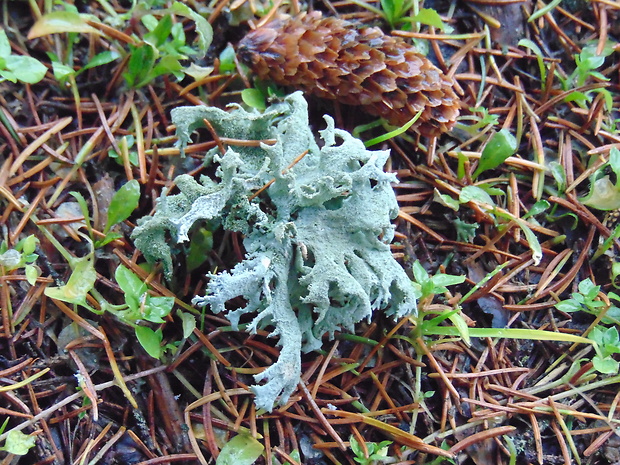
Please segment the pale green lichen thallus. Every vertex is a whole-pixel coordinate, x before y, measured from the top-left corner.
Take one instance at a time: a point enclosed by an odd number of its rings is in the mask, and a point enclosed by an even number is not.
[[[137,246],[149,261],[162,261],[167,274],[172,272],[169,235],[179,241],[187,240],[190,228],[198,221],[207,221],[244,234],[245,259],[230,270],[210,276],[205,295],[194,297],[193,304],[207,306],[215,313],[224,312],[234,327],[246,312],[254,315],[249,331],[268,327],[281,348],[277,362],[255,377],[257,384],[253,388],[256,405],[269,411],[277,404],[284,404],[298,385],[301,371],[301,354],[321,347],[323,336],[342,330],[353,331],[355,324],[380,309],[397,318],[417,311],[414,289],[404,270],[393,258],[389,246],[395,232],[391,220],[397,215],[398,207],[391,183],[396,182],[395,175],[382,171],[389,151],[368,151],[360,141],[344,131],[335,129],[333,119],[325,115],[327,128],[319,133],[324,142],[320,148],[309,126],[306,101],[298,91],[261,112],[248,112],[237,106],[228,112],[209,107],[184,107],[173,110],[172,117],[176,126],[181,150],[189,142],[192,131],[203,125],[205,117],[221,137],[251,140],[276,139],[276,144],[257,147],[230,146],[224,155],[213,149],[206,157],[208,163],[217,165],[216,179],[202,177],[199,183],[186,174],[175,179],[181,194],[161,197],[155,216],[142,219],[133,234]],[[230,310],[226,302],[241,296],[248,303],[242,308]],[[273,184],[256,198],[252,195],[273,179]],[[309,153],[290,168],[293,161],[307,149]]]

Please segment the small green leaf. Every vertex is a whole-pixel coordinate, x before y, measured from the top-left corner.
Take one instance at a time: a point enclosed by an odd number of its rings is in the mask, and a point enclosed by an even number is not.
[[[260,457],[265,447],[253,437],[248,434],[238,434],[225,444],[217,458],[216,465],[251,465]]]
[[[199,228],[191,234],[191,239],[189,249],[187,255],[187,267],[188,271],[192,271],[197,268],[205,262],[213,246],[213,235],[211,231],[203,227]]]
[[[241,93],[241,97],[244,103],[250,107],[262,111],[266,109],[266,104],[264,95],[260,90],[253,88],[248,89],[244,89]]]
[[[414,281],[422,285],[430,280],[430,276],[421,263],[418,260],[413,264],[412,269],[414,276]]]
[[[445,30],[445,25],[437,11],[433,9],[427,8],[420,9],[418,14],[412,17],[411,20],[417,22],[427,25],[435,27],[441,30]]]
[[[465,276],[461,276],[451,275],[443,273],[438,273],[432,277],[432,281],[435,286],[442,287],[454,285],[463,283],[465,280]]]
[[[236,70],[235,57],[235,51],[233,47],[229,44],[220,54],[219,58],[220,60],[220,66],[219,71],[222,73],[234,72]]]
[[[158,48],[165,43],[166,40],[169,36],[172,30],[172,26],[173,24],[171,15],[165,15],[158,21],[155,28],[149,33],[144,36],[144,42],[151,44],[154,48]],[[144,19],[150,15],[146,15],[142,20],[144,24]]]
[[[72,191],[69,194],[73,196],[76,200],[79,206],[86,225],[89,232],[91,231],[90,213],[88,207],[86,200],[80,192]]]
[[[169,315],[174,305],[174,297],[152,296],[147,296],[143,309],[143,318],[148,321],[155,323],[164,323],[163,318]]]
[[[487,170],[495,168],[502,164],[505,160],[516,152],[517,148],[517,142],[515,137],[506,129],[503,129],[494,134],[484,148],[477,168],[472,176],[474,180],[482,173]]]
[[[211,43],[213,38],[213,29],[209,22],[202,16],[187,6],[186,4],[177,1],[171,6],[170,10],[176,14],[189,18],[195,22],[195,28],[198,38],[198,49],[200,54],[197,58],[202,58],[205,54]]]
[[[620,179],[620,151],[618,148],[614,147],[610,149],[609,160],[609,165],[612,169],[616,175],[617,179]]]
[[[557,189],[560,194],[564,193],[567,186],[566,174],[563,165],[555,161],[551,161],[548,165],[549,170],[551,173],[557,184]]]
[[[100,240],[95,241],[95,248],[99,248],[104,246],[115,240],[123,238],[123,234],[116,232],[108,232],[104,238]]]
[[[182,319],[183,336],[186,340],[193,332],[196,327],[196,318],[192,314],[178,310],[177,314]]]
[[[27,280],[29,284],[34,286],[38,277],[40,276],[40,270],[36,267],[32,265],[26,265],[25,268],[25,275]]]
[[[461,191],[459,198],[459,202],[463,204],[471,201],[480,204],[484,204],[493,207],[495,206],[495,203],[486,191],[481,188],[476,186],[465,186]]]
[[[16,249],[20,251],[26,255],[32,254],[35,252],[37,244],[41,241],[34,235],[30,235],[25,238],[19,241],[16,245]]]
[[[534,204],[526,214],[520,218],[524,220],[530,217],[533,217],[540,214],[544,212],[548,209],[550,208],[550,203],[548,201],[544,200],[539,200]]]
[[[574,300],[570,299],[568,300],[562,301],[555,304],[555,307],[559,310],[568,313],[584,310],[581,304]]]
[[[111,227],[127,219],[137,207],[140,199],[140,186],[137,180],[133,179],[121,187],[114,195],[110,203],[108,214],[108,220],[104,232],[107,234]]]
[[[71,32],[89,34],[100,34],[98,30],[93,27],[88,25],[86,21],[89,20],[98,21],[96,17],[89,15],[85,15],[69,11],[54,11],[40,17],[31,28],[28,34],[28,39],[32,39],[50,34]]]
[[[105,51],[95,55],[89,62],[80,69],[79,73],[95,67],[107,64],[120,58],[120,54],[115,51]]]
[[[7,435],[6,439],[5,444],[1,449],[9,453],[21,456],[27,454],[30,449],[35,446],[35,437],[25,434],[20,431],[15,430],[11,430]]]
[[[592,359],[593,367],[599,372],[603,374],[616,374],[619,370],[620,362],[617,361],[610,357],[600,357],[599,355],[595,355]]]
[[[467,346],[471,346],[471,340],[467,323],[461,314],[457,312],[452,312],[448,317],[452,323],[457,329],[460,336],[463,340]]]
[[[543,90],[545,85],[546,79],[546,69],[545,64],[543,59],[543,55],[541,50],[536,43],[529,39],[524,38],[518,42],[518,46],[525,47],[529,49],[536,55],[540,74],[541,76],[541,87]]]
[[[582,295],[590,300],[597,297],[600,290],[600,286],[594,284],[590,278],[583,279],[578,285],[578,290]]]
[[[13,73],[7,70],[1,70],[0,68],[0,82],[2,82],[5,80],[15,83],[17,82],[17,79]]]
[[[147,44],[142,44],[137,46],[130,45],[129,47],[131,55],[127,67],[127,71],[124,75],[128,85],[131,87],[138,87],[149,81],[146,79],[154,66],[156,54],[152,46]]]
[[[52,68],[55,79],[62,83],[67,78],[76,74],[76,72],[73,68],[62,63],[57,61],[52,61]]]
[[[135,311],[135,310],[139,309],[141,302],[140,300],[147,291],[147,286],[138,276],[126,267],[121,265],[116,268],[115,274],[115,278],[120,287],[123,291],[125,295],[125,299],[130,308]]]
[[[0,30],[0,58],[6,58],[10,56],[12,52],[9,39],[8,38],[4,30]]]
[[[13,73],[17,80],[25,83],[32,84],[37,83],[43,79],[48,69],[42,63],[35,59],[28,56],[13,55],[6,58],[6,69]]]
[[[150,14],[144,14],[140,19],[140,20],[147,30],[150,32],[154,31],[158,24],[159,23],[157,19],[154,15]],[[154,46],[156,44],[150,43]]]
[[[163,339],[163,335],[160,328],[156,331],[154,331],[150,328],[143,326],[135,326],[135,333],[139,343],[150,356],[156,359],[160,358],[162,350],[161,347],[161,343]]]
[[[447,194],[441,194],[436,187],[434,190],[434,201],[451,209],[455,211],[458,211],[460,207],[460,203],[449,195]]]
[[[523,232],[530,248],[532,252],[532,258],[534,261],[535,266],[538,266],[543,256],[541,247],[537,237],[528,225],[527,222],[519,218],[515,220]]]
[[[49,297],[58,300],[69,303],[81,305],[90,308],[86,302],[86,296],[93,288],[97,278],[97,274],[94,268],[93,262],[94,258],[93,253],[81,258],[74,259],[73,271],[66,284],[63,286],[52,288],[46,288],[44,294]]]
[[[183,73],[181,71],[183,68],[178,59],[173,56],[167,55],[162,57],[158,63],[152,69],[145,80],[140,83],[140,86],[145,85],[157,77],[166,74],[172,74],[179,79],[183,77]]]
[[[606,175],[601,178],[596,180],[591,186],[589,194],[584,198],[580,199],[583,204],[596,209],[606,211],[620,209],[620,189],[610,181],[610,177]]]

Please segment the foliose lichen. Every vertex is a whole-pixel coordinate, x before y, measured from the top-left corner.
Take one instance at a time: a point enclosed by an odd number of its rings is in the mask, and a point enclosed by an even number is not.
[[[327,126],[320,134],[324,143],[320,148],[309,126],[306,101],[298,91],[261,113],[249,112],[235,106],[230,112],[205,106],[176,108],[172,114],[182,150],[188,142],[192,131],[209,121],[221,137],[249,140],[277,140],[271,145],[262,143],[259,147],[230,146],[223,155],[216,148],[207,154],[208,163],[217,164],[216,179],[202,177],[199,183],[186,174],[175,179],[181,193],[160,198],[155,215],[141,220],[133,235],[137,246],[149,261],[162,261],[167,274],[173,270],[168,236],[180,242],[188,239],[188,231],[198,221],[208,221],[244,235],[245,259],[229,271],[210,275],[205,295],[193,298],[194,305],[207,306],[215,313],[225,312],[233,326],[237,326],[242,315],[248,313],[255,315],[248,329],[271,328],[271,336],[278,337],[281,351],[277,362],[255,377],[257,385],[253,386],[256,405],[269,411],[277,404],[285,403],[300,381],[301,354],[321,347],[323,337],[339,330],[353,330],[355,324],[380,309],[395,317],[416,313],[414,289],[404,270],[393,258],[389,246],[395,232],[391,220],[397,215],[398,207],[391,183],[396,182],[395,176],[382,171],[389,151],[368,151],[360,141],[344,131],[335,129],[333,119],[325,115]],[[227,301],[242,296],[248,304],[233,311],[227,307]],[[269,182],[270,186],[257,197],[252,195]],[[307,154],[298,162],[293,162],[307,150]]]

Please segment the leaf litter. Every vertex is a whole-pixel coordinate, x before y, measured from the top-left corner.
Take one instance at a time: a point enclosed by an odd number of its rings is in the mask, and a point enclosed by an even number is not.
[[[463,114],[452,132],[430,140],[410,132],[385,141],[373,149],[392,151],[386,169],[399,177],[395,188],[399,208],[392,254],[409,271],[421,265],[430,276],[466,276],[465,281],[422,296],[418,316],[395,321],[380,314],[355,326],[355,333],[339,332],[319,350],[301,356],[301,382],[286,404],[266,413],[256,409],[249,387],[254,377],[276,362],[280,351],[265,329],[251,335],[234,329],[224,317],[195,309],[190,300],[209,285],[205,274],[233,268],[244,256],[241,233],[217,230],[201,250],[206,259],[189,273],[184,273],[189,245],[171,243],[174,259],[173,278],[165,281],[161,266],[146,266],[130,237],[138,218],[152,214],[162,191],[178,192],[174,179],[180,174],[214,176],[201,162],[210,148],[252,145],[257,141],[227,138],[212,127],[198,128],[181,159],[169,113],[180,105],[241,103],[240,91],[255,84],[243,67],[221,73],[215,56],[225,48],[224,34],[214,34],[213,51],[201,65],[212,66],[196,84],[164,74],[133,90],[124,86],[128,44],[147,34],[143,23],[129,21],[122,35],[110,32],[104,20],[112,12],[94,8],[90,13],[100,18],[89,25],[103,34],[75,35],[69,51],[67,35],[25,39],[34,17],[24,4],[10,3],[6,29],[12,53],[35,57],[49,68],[41,84],[0,83],[1,218],[4,241],[0,256],[15,259],[0,263],[1,348],[7,423],[0,436],[6,451],[28,454],[30,463],[184,461],[205,463],[218,457],[231,437],[255,438],[264,448],[258,461],[287,463],[356,463],[380,449],[380,460],[403,463],[437,463],[449,457],[479,463],[617,463],[618,428],[617,317],[615,249],[619,246],[613,209],[617,190],[618,9],[614,2],[522,4],[524,37],[492,34],[494,21],[507,21],[506,16],[470,1],[454,8],[432,4],[447,27],[441,29],[397,17],[399,8],[391,8],[389,20],[383,23],[376,4],[338,2],[331,7],[346,19],[387,28],[387,22],[402,28],[393,34],[428,45],[435,64],[455,80]],[[158,324],[136,318],[124,323],[103,309],[127,304],[114,272],[122,265],[145,283],[148,296],[174,298],[174,309]],[[258,2],[214,2],[205,13],[215,30],[241,38],[253,13],[268,13]],[[117,191],[130,180],[139,182],[141,194],[137,208],[127,216],[123,209],[101,215],[94,185],[109,173]],[[311,123],[319,130],[323,113],[333,114],[336,127],[351,131],[369,120],[362,113],[310,98]],[[45,52],[54,52],[78,71],[110,46],[120,57],[74,75],[61,89]],[[72,190],[85,198],[90,218],[60,217],[54,213],[61,204],[75,201]],[[147,355],[132,325],[160,334],[161,361]],[[77,263],[91,283],[68,302],[52,291],[80,280],[72,272]],[[82,329],[60,352],[55,337],[72,323]],[[83,348],[95,348],[96,370],[79,361]],[[361,133],[366,141],[387,131],[380,125]],[[191,39],[194,25],[186,13],[178,17]],[[114,3],[108,4],[118,22],[129,12]],[[589,311],[565,311],[559,303],[568,301]],[[499,322],[524,338],[503,337]],[[569,336],[589,337],[598,344],[572,343]],[[33,248],[19,243],[34,235],[41,242]],[[255,83],[269,97],[282,91]],[[123,218],[117,226],[107,225],[103,218]],[[590,192],[604,178],[606,191]],[[231,310],[245,305],[242,299],[229,303]],[[346,450],[354,437],[356,457]],[[549,332],[549,339],[537,337],[536,329]],[[175,12],[154,10],[157,19]],[[33,446],[19,431],[37,439]]]

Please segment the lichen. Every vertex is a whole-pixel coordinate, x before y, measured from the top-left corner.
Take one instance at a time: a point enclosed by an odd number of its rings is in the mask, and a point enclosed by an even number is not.
[[[395,317],[416,313],[413,284],[391,254],[389,244],[393,240],[394,226],[390,223],[399,210],[391,184],[397,181],[395,176],[382,171],[389,151],[368,151],[361,142],[346,132],[335,128],[333,119],[325,115],[327,128],[319,133],[324,142],[320,148],[308,124],[307,105],[300,93],[294,93],[262,113],[248,112],[237,106],[229,112],[209,107],[185,107],[175,109],[172,114],[182,150],[188,142],[192,131],[202,125],[205,117],[221,137],[251,140],[276,139],[275,144],[256,147],[230,146],[223,155],[214,148],[205,159],[217,165],[216,180],[204,177],[198,182],[185,174],[176,179],[180,194],[161,197],[155,215],[141,220],[133,235],[137,245],[149,261],[162,260],[168,276],[172,269],[168,235],[179,241],[187,240],[190,228],[198,221],[205,220],[244,234],[245,259],[229,271],[209,275],[206,295],[193,298],[194,305],[209,306],[214,313],[225,312],[235,328],[243,314],[255,315],[248,329],[271,328],[271,336],[278,337],[281,350],[278,361],[254,378],[265,383],[253,387],[256,405],[267,410],[286,402],[300,380],[301,354],[321,347],[322,338],[339,330],[353,330],[356,323],[371,316],[374,310],[382,310]],[[242,296],[247,304],[231,311],[228,301]],[[270,181],[270,186],[257,197],[252,195]],[[293,162],[307,150],[307,154],[299,162]]]

